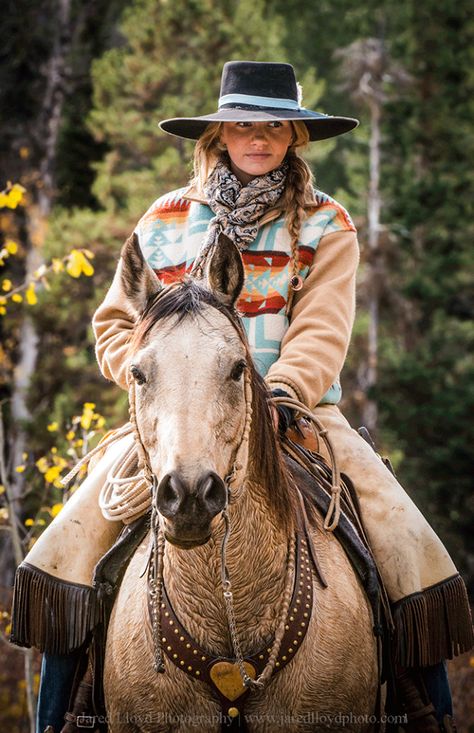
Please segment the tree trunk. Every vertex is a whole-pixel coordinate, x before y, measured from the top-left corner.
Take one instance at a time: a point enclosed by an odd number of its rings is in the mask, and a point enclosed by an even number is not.
[[[25,277],[28,283],[43,260],[41,249],[43,244],[47,218],[51,211],[55,193],[55,173],[56,153],[66,89],[65,81],[71,34],[71,0],[58,0],[56,32],[51,55],[46,71],[46,87],[38,121],[38,133],[44,144],[43,152],[39,167],[39,184],[36,196],[37,204],[28,210],[28,252]],[[33,321],[26,310],[19,338],[21,356],[14,373],[12,395],[12,422],[15,427],[10,448],[12,467],[23,463],[23,457],[27,444],[23,422],[31,420],[32,416],[27,404],[28,388],[36,368],[39,338]],[[3,548],[3,562],[1,568],[3,585],[11,585],[13,578],[13,568],[20,563],[24,555],[19,532],[18,500],[23,496],[24,480],[22,474],[17,474],[11,488],[10,507],[12,532],[7,534],[10,538],[10,545]],[[36,698],[34,692],[33,654],[31,649],[24,649],[25,677],[30,733],[36,733]],[[3,453],[5,444],[2,436],[1,449]]]
[[[367,368],[364,381],[364,390],[366,397],[363,407],[362,414],[363,424],[375,435],[377,428],[378,412],[377,403],[370,396],[370,391],[377,385],[378,367],[378,347],[379,307],[382,267],[380,259],[379,244],[381,200],[380,191],[380,158],[381,136],[380,130],[381,110],[381,103],[374,97],[370,100],[371,126],[369,161],[368,230],[367,289],[369,318]]]

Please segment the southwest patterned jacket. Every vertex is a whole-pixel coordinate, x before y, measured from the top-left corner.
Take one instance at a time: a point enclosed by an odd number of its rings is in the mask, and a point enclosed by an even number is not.
[[[246,280],[238,305],[257,367],[271,388],[280,387],[310,407],[320,403],[339,403],[341,396],[339,374],[345,360],[354,318],[355,304],[355,276],[358,263],[358,249],[355,228],[347,212],[334,199],[316,190],[317,207],[308,205],[308,216],[302,228],[299,249],[299,269],[304,282],[303,289],[295,294],[290,323],[286,314],[289,286],[291,261],[290,237],[285,225],[283,212],[276,207],[262,218],[256,240],[243,252]],[[155,201],[139,222],[135,230],[145,259],[165,285],[180,279],[191,268],[213,214],[206,202],[191,189],[183,188],[169,193]],[[117,274],[109,292],[94,316],[93,323],[97,341],[97,357],[104,375],[123,387],[127,387],[127,372],[123,357],[132,322],[121,306],[119,278]]]

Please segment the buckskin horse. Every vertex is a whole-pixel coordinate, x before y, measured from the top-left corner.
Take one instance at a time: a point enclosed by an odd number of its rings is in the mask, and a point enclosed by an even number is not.
[[[296,482],[282,456],[265,387],[252,362],[244,332],[234,308],[243,284],[244,273],[240,254],[232,243],[222,238],[209,262],[206,277],[162,288],[132,238],[123,250],[123,281],[131,307],[141,314],[131,341],[131,412],[145,472],[153,485],[151,530],[128,564],[110,619],[105,657],[104,689],[110,733],[160,733],[235,729],[261,733],[278,730],[294,733],[342,728],[353,731],[370,730],[376,704],[378,681],[377,656],[369,603],[345,553],[332,533],[324,530],[322,520],[304,500],[311,517],[311,539],[321,570],[316,573],[308,542],[297,531],[301,502]]]

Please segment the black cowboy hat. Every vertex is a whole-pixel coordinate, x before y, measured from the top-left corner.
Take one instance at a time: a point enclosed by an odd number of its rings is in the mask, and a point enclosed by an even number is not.
[[[165,120],[159,123],[160,128],[170,134],[189,139],[198,139],[210,122],[220,122],[290,120],[302,120],[308,128],[311,141],[325,139],[345,133],[359,125],[358,119],[327,115],[300,107],[298,96],[298,87],[293,67],[289,64],[279,63],[240,61],[232,61],[225,64],[222,73],[218,112],[208,115],[191,118],[174,118]]]

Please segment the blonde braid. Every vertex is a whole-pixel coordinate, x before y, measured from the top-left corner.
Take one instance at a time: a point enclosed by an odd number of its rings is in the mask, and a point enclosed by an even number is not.
[[[291,238],[291,272],[290,287],[287,306],[287,314],[290,314],[295,291],[301,290],[302,282],[299,273],[299,238],[302,227],[307,214],[307,207],[308,201],[314,201],[316,206],[312,184],[313,176],[308,164],[294,151],[290,149],[287,158],[289,166],[285,191],[282,202],[286,211],[285,221]]]

